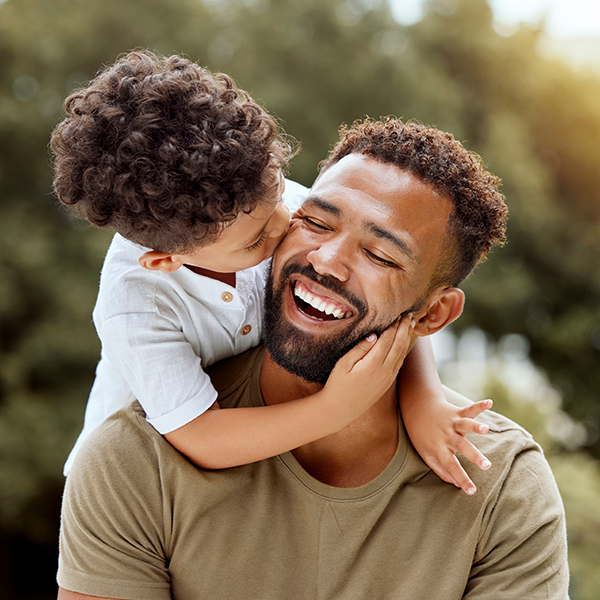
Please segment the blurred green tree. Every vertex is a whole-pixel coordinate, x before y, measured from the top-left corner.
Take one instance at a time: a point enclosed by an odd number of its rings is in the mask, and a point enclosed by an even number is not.
[[[561,390],[567,410],[597,435],[589,451],[599,458],[600,318],[600,180],[598,139],[600,132],[600,78],[575,72],[537,52],[540,32],[524,28],[508,37],[494,31],[491,11],[485,0],[430,0],[423,21],[407,28],[394,21],[385,0],[174,0],[169,3],[157,0],[7,0],[0,4],[0,449],[0,557],[0,595],[8,600],[26,597],[12,552],[23,552],[23,539],[46,545],[48,560],[54,561],[62,464],[78,432],[100,348],[90,321],[101,263],[111,235],[91,229],[57,208],[50,193],[51,171],[47,146],[50,130],[59,121],[61,101],[74,87],[86,83],[102,64],[135,47],[146,47],[167,54],[180,52],[208,67],[227,72],[283,120],[286,130],[302,142],[303,152],[295,159],[291,176],[309,186],[316,174],[316,165],[336,140],[339,123],[391,114],[411,118],[448,130],[484,157],[491,170],[502,177],[512,215],[509,246],[493,255],[465,285],[469,302],[460,326],[477,325],[496,338],[509,331],[524,334],[530,339],[532,358]],[[50,580],[48,597],[55,595]]]
[[[600,172],[597,167],[599,155],[596,141],[600,133],[600,77],[573,72],[564,64],[538,55],[539,32],[523,29],[512,37],[502,37],[493,31],[490,11],[481,0],[466,0],[456,3],[454,12],[442,15],[436,10],[449,3],[431,2],[429,16],[414,28],[444,66],[443,71],[462,86],[461,132],[470,147],[484,156],[492,171],[502,176],[511,214],[508,247],[497,253],[465,286],[469,304],[459,327],[478,325],[496,337],[508,332],[522,333],[530,339],[533,360],[545,369],[564,397],[566,411],[589,425],[595,456],[600,456],[598,441],[600,368]]]
[[[567,524],[569,551],[569,563],[572,577],[571,596],[572,600],[594,600],[600,587],[600,501],[600,462],[580,450],[586,429],[562,411],[562,399],[556,387],[552,386],[546,374],[531,362],[529,356],[530,345],[526,338],[518,334],[508,334],[495,343],[488,334],[477,328],[467,328],[455,336],[452,326],[434,337],[434,347],[438,352],[438,367],[443,383],[471,398],[494,398],[494,410],[517,422],[530,432],[543,449],[551,466],[564,502]]]

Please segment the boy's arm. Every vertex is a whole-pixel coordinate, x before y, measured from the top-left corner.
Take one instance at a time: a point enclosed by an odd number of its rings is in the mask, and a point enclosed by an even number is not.
[[[208,469],[229,468],[275,456],[339,431],[356,419],[375,403],[393,384],[410,345],[411,319],[405,316],[402,321],[393,325],[376,340],[375,336],[365,339],[339,360],[322,390],[308,397],[279,404],[259,407],[209,410],[181,428],[163,435],[172,445],[200,467]]]
[[[462,410],[446,401],[437,371],[430,340],[426,338],[420,338],[406,358],[398,379],[399,403],[405,427],[413,445],[424,461],[440,478],[461,488],[470,495],[475,494],[476,488],[456,457],[457,452],[484,470],[490,467],[491,463],[464,437],[466,433],[484,434],[488,432],[487,426],[474,420],[475,416],[492,406],[492,400],[484,400]]]

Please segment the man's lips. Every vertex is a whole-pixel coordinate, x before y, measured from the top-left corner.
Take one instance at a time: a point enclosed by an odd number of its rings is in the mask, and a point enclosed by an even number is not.
[[[308,316],[315,319],[324,320],[344,319],[353,316],[354,312],[352,308],[340,302],[329,297],[318,294],[304,283],[296,279],[293,285],[293,290],[294,298],[299,309]]]

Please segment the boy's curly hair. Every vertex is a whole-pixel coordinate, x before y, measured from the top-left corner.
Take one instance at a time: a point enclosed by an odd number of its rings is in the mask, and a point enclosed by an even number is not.
[[[479,262],[485,258],[493,245],[503,245],[506,240],[506,223],[508,212],[504,197],[498,190],[501,183],[499,178],[486,171],[479,156],[465,149],[451,134],[414,122],[404,122],[399,119],[390,117],[385,120],[375,121],[369,118],[357,121],[350,128],[344,124],[340,129],[340,140],[320,165],[321,173],[350,153],[359,153],[386,163],[391,163],[432,185],[436,190],[452,201],[454,207],[449,220],[446,249],[439,261],[430,286],[430,291],[443,286],[456,287],[469,275]]]
[[[80,215],[98,227],[112,228],[131,241],[156,250],[171,253],[186,253],[198,246],[212,242],[223,228],[241,212],[250,213],[275,186],[277,169],[285,167],[292,154],[291,146],[275,119],[223,74],[215,74],[180,56],[160,57],[148,51],[133,51],[99,73],[88,86],[73,93],[65,101],[66,118],[52,132],[51,146],[54,156],[54,191],[63,204],[77,207]]]

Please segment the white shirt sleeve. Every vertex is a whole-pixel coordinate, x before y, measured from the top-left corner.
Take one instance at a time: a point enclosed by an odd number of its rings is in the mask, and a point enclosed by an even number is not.
[[[186,424],[207,410],[216,400],[217,394],[201,365],[201,361],[181,330],[167,319],[156,313],[121,314],[104,322],[99,333],[103,343],[103,354],[112,365],[118,365],[134,396],[141,404],[151,425],[162,435]]]

